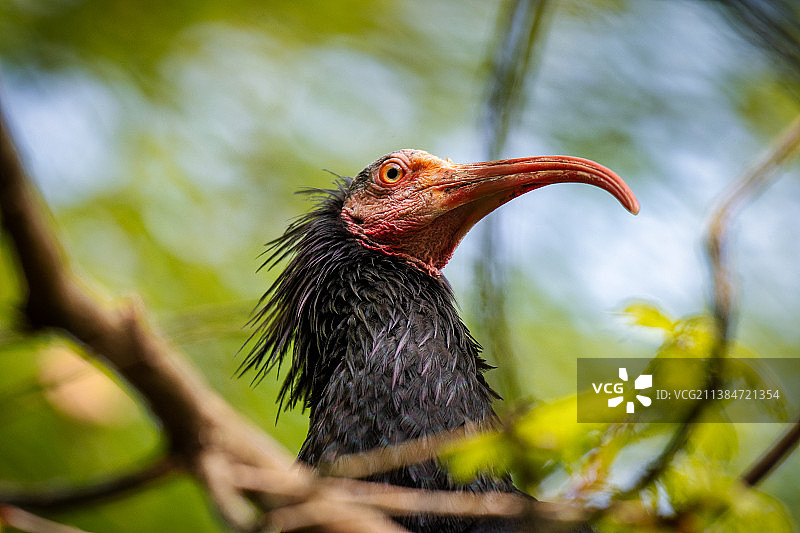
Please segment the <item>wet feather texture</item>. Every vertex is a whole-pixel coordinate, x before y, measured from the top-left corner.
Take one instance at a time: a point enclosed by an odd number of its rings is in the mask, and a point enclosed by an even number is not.
[[[299,405],[310,411],[310,428],[298,458],[314,466],[330,462],[343,455],[395,444],[476,422],[492,427],[496,419],[491,403],[496,396],[482,376],[489,367],[479,354],[480,348],[458,316],[451,289],[444,278],[431,276],[401,259],[365,248],[344,226],[340,215],[348,184],[342,181],[336,189],[305,191],[314,197],[317,207],[294,222],[281,237],[268,244],[269,256],[263,266],[269,269],[286,258],[291,260],[262,298],[252,322],[257,328],[250,340],[252,347],[240,370],[256,372],[256,381],[288,364],[279,397],[283,409]],[[509,479],[484,477],[466,485],[457,484],[439,464],[430,461],[373,477],[380,481],[418,488],[483,491],[516,491]],[[405,517],[398,521],[415,531],[463,531],[478,523],[474,518]]]
[[[344,455],[390,446],[465,426],[480,430],[495,427],[497,419],[490,403],[498,397],[482,376],[490,368],[480,355],[480,348],[457,314],[452,291],[441,272],[463,236],[485,215],[521,194],[553,183],[584,182],[607,190],[632,213],[638,212],[638,201],[619,175],[592,161],[566,156],[542,156],[460,165],[419,150],[404,149],[387,154],[366,167],[352,181],[342,177],[334,190],[307,190],[316,200],[316,207],[290,225],[283,236],[268,244],[265,267],[270,268],[288,259],[286,267],[263,296],[252,322],[256,329],[240,371],[255,371],[255,381],[288,364],[278,398],[283,409],[299,405],[310,411],[310,428],[298,458],[315,467],[331,463]],[[508,476],[483,475],[468,483],[458,483],[435,461],[430,460],[371,476],[372,480],[423,489],[518,492]],[[521,529],[518,521],[494,518],[415,515],[395,518],[406,527],[416,532],[513,531]]]

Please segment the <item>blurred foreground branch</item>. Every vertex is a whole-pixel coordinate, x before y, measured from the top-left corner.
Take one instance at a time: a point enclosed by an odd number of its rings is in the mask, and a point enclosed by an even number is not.
[[[0,491],[0,501],[8,505],[41,511],[47,511],[65,509],[89,503],[95,503],[115,498],[146,486],[165,477],[177,470],[174,462],[171,457],[163,457],[138,470],[105,480],[92,485],[73,487],[56,487],[48,486],[43,488],[13,491]]]
[[[17,507],[10,505],[0,504],[0,525],[7,525],[18,530],[36,533],[85,533],[84,531],[74,527],[68,526],[42,518]]]
[[[261,514],[283,503],[280,498],[274,498],[267,503],[240,492],[230,473],[234,465],[247,465],[275,473],[277,487],[314,482],[315,474],[295,463],[292,457],[269,436],[246,420],[219,396],[184,358],[149,328],[140,307],[132,303],[117,308],[107,308],[99,304],[72,275],[63,252],[44,215],[45,211],[31,186],[19,159],[4,119],[0,114],[0,213],[4,235],[10,239],[15,249],[20,282],[25,293],[24,313],[31,327],[61,329],[85,346],[87,350],[117,372],[140,393],[154,417],[160,422],[167,439],[167,459],[148,470],[109,482],[63,492],[57,495],[42,493],[14,497],[20,505],[43,508],[60,503],[87,503],[101,500],[122,492],[121,488],[134,488],[178,468],[192,475],[205,486],[221,515],[235,530],[248,531],[258,528]],[[365,516],[358,526],[351,524],[350,531],[397,532],[401,530],[382,515]],[[337,530],[342,526],[327,526],[339,520],[340,515],[327,515],[323,529]]]
[[[459,441],[479,431],[479,424],[467,424],[455,429],[406,441],[402,443],[388,447],[378,448],[364,452],[351,454],[340,457],[331,465],[321,468],[321,472],[332,476],[354,478],[362,478],[404,467],[413,464],[436,459],[447,446]]]

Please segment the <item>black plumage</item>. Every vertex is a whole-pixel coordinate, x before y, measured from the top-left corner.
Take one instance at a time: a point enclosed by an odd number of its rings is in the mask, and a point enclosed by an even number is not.
[[[267,268],[289,258],[287,266],[263,296],[253,322],[257,327],[249,354],[242,365],[242,371],[255,370],[258,379],[274,369],[289,365],[278,398],[286,409],[300,404],[310,411],[310,428],[298,458],[314,467],[332,462],[345,455],[393,445],[464,426],[490,430],[498,422],[491,402],[498,397],[482,376],[490,368],[480,355],[480,348],[458,315],[451,290],[441,271],[464,234],[482,217],[514,197],[547,184],[562,182],[587,182],[608,190],[633,212],[639,210],[635,197],[616,174],[592,161],[562,156],[528,158],[462,165],[416,150],[399,150],[377,160],[352,179],[343,179],[335,189],[307,191],[316,197],[316,208],[294,222],[281,237],[268,244]],[[458,483],[438,462],[430,460],[371,476],[370,480],[421,489],[518,492],[508,476],[483,475],[468,483]],[[520,522],[507,519],[418,515],[396,519],[411,531],[444,533],[472,531],[498,532],[519,530]]]
[[[280,391],[280,402],[290,408],[299,403],[310,411],[310,428],[298,458],[312,465],[332,462],[341,456],[395,444],[479,421],[489,427],[497,420],[490,402],[499,396],[487,385],[482,373],[489,367],[479,354],[480,348],[458,316],[450,286],[443,277],[435,278],[399,258],[364,248],[345,227],[340,218],[347,182],[337,189],[315,191],[318,207],[293,223],[283,236],[269,244],[268,266],[289,255],[293,259],[261,299],[261,309],[254,318],[260,325],[258,339],[243,368],[258,367],[262,373],[280,365],[290,351],[291,363]],[[456,483],[442,466],[430,461],[370,478],[377,481],[418,488],[507,492],[515,490],[509,479],[483,477],[467,485]],[[399,521],[413,531],[466,531],[474,519],[411,517]]]

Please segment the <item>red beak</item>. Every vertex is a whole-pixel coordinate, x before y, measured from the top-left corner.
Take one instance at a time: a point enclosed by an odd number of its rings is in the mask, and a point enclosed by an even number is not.
[[[437,276],[465,234],[483,217],[510,200],[529,191],[554,183],[585,183],[599,187],[611,193],[626,209],[635,214],[639,211],[638,202],[630,189],[618,175],[597,163],[581,158],[562,156],[542,156],[468,164],[457,164],[418,150],[399,150],[379,159],[358,176],[366,183],[374,183],[373,188],[362,184],[351,191],[343,208],[342,215],[350,231],[361,238],[365,246],[401,257]]]
[[[565,156],[541,156],[468,164],[453,164],[453,170],[435,186],[445,193],[445,204],[448,209],[455,209],[466,205],[470,213],[470,220],[473,224],[501,205],[518,196],[532,190],[555,183],[585,183],[599,187],[609,192],[631,213],[638,214],[639,204],[632,191],[618,175],[609,169],[595,162],[581,158]]]

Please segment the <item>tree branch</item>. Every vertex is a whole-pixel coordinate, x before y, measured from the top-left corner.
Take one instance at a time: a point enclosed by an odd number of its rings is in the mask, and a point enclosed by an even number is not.
[[[756,165],[729,188],[711,220],[707,245],[707,252],[711,266],[714,289],[714,315],[719,339],[718,343],[727,343],[735,320],[735,291],[728,254],[728,241],[732,222],[742,209],[781,175],[777,172],[800,152],[800,115],[788,126]],[[765,477],[795,448],[800,440],[800,420],[790,430],[767,451],[741,478],[743,482],[749,485],[755,485]]]
[[[287,491],[281,490],[282,495],[292,491],[299,502],[320,495],[326,496],[330,501],[356,504],[375,508],[395,516],[423,513],[469,516],[515,516],[525,513],[530,500],[513,493],[479,493],[423,490],[344,478],[321,478],[318,482],[312,485],[295,485]],[[234,469],[236,484],[239,488],[266,494],[274,491],[275,484],[274,473],[251,467],[239,466]],[[534,502],[537,514],[545,515],[557,511],[565,513],[569,507],[538,502]]]
[[[711,219],[706,245],[706,251],[711,267],[711,272],[714,289],[713,302],[714,313],[719,335],[723,340],[729,337],[735,309],[734,302],[734,285],[731,277],[727,246],[732,222],[746,204],[752,201],[778,177],[778,170],[795,156],[800,148],[800,116],[798,116],[781,134],[756,165],[732,184],[724,194]]]
[[[800,419],[792,425],[792,426],[764,455],[741,476],[742,481],[747,485],[754,486],[766,477],[797,447],[800,440]]]
[[[0,218],[4,234],[10,238],[16,251],[18,275],[25,294],[24,314],[32,327],[61,329],[85,346],[88,352],[101,359],[137,390],[155,418],[159,420],[168,440],[168,463],[183,467],[205,485],[221,515],[237,530],[250,530],[257,527],[257,513],[246,513],[244,502],[230,478],[219,475],[224,468],[220,464],[244,464],[278,472],[289,485],[294,478],[310,480],[316,477],[306,468],[295,464],[293,458],[273,439],[246,420],[219,396],[184,358],[149,328],[139,307],[132,303],[117,308],[107,308],[98,303],[70,272],[66,258],[46,218],[42,213],[46,212],[29,181],[20,161],[3,115],[0,109]],[[89,502],[144,483],[161,472],[158,467],[85,489],[75,489],[61,494],[62,501]],[[44,503],[52,494],[27,495],[27,502],[33,506]],[[376,522],[374,531],[385,530],[385,518],[378,521],[366,516],[361,520],[367,524]],[[171,469],[165,461],[159,468]]]
[[[33,489],[10,491],[0,491],[0,502],[17,507],[42,511],[55,511],[67,508],[102,502],[126,495],[135,490],[146,486],[175,472],[177,467],[171,457],[162,457],[141,469],[93,484],[88,486],[55,488],[51,486]]]
[[[706,390],[715,389],[719,383],[723,360],[727,353],[732,333],[735,312],[734,289],[727,250],[727,239],[733,221],[745,204],[751,201],[775,180],[778,170],[800,150],[800,117],[797,117],[784,131],[756,165],[733,183],[723,195],[719,206],[714,210],[709,227],[706,247],[713,285],[713,312],[716,335],[710,354],[710,365],[705,386]],[[706,402],[698,401],[657,457],[647,467],[632,486],[618,494],[620,500],[641,490],[657,478],[669,464],[677,452],[685,445],[694,424],[704,410]],[[742,479],[747,483],[753,485],[795,447],[800,436],[800,429],[796,426],[763,457]]]
[[[363,452],[340,456],[333,464],[320,466],[320,471],[325,475],[350,478],[362,478],[430,460],[435,460],[444,448],[480,431],[479,424],[465,424],[464,426],[396,444],[392,446],[377,448]]]
[[[547,34],[549,17],[549,0],[512,0],[502,7],[496,32],[499,38],[493,49],[484,112],[484,142],[487,160],[499,160],[512,125],[512,119],[523,104],[521,97],[526,79],[537,71],[537,45],[542,45]],[[509,401],[519,400],[522,390],[515,369],[518,365],[510,337],[510,328],[506,314],[505,281],[506,268],[503,263],[503,252],[497,220],[500,215],[496,214],[482,221],[480,231],[482,252],[474,265],[474,274],[478,288],[480,320],[485,355],[498,366],[498,380],[501,394]]]
[[[18,530],[30,533],[87,533],[77,528],[65,525],[42,518],[24,510],[10,505],[0,504],[0,526],[9,526]]]
[[[25,313],[32,326],[59,328],[72,335],[95,355],[102,358],[140,392],[153,414],[163,422],[173,451],[192,452],[206,445],[200,439],[219,437],[211,429],[224,428],[224,433],[251,437],[237,447],[242,453],[269,463],[265,466],[287,468],[294,461],[285,451],[238,415],[179,354],[148,328],[138,306],[130,304],[122,308],[106,309],[99,305],[70,273],[63,253],[41,212],[40,204],[29,183],[16,154],[5,120],[0,117],[0,219],[17,252],[19,277],[27,289]]]

